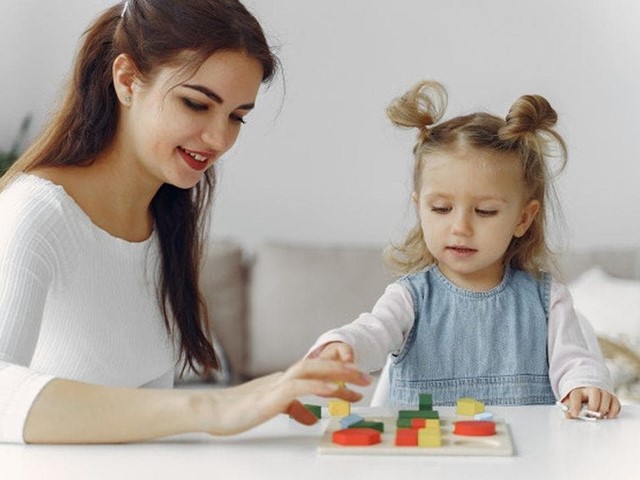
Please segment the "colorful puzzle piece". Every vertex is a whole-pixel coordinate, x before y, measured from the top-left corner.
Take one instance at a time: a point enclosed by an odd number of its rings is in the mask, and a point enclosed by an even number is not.
[[[454,427],[453,432],[455,435],[470,436],[490,436],[496,434],[496,424],[492,421],[478,421],[475,420],[471,421],[460,421],[454,422]]]
[[[381,442],[381,433],[377,430],[366,428],[356,428],[354,429],[346,429],[335,431],[332,436],[333,443],[345,446],[365,446],[374,445]]]
[[[415,418],[434,419],[438,419],[439,417],[438,411],[434,410],[398,410],[398,417],[402,419],[403,418],[411,419]]]
[[[420,394],[419,397],[419,410],[432,410],[432,406],[433,404],[432,399],[432,395],[430,394]]]
[[[421,447],[433,448],[442,446],[442,438],[441,434],[440,429],[434,429],[424,428],[418,430],[418,446]]]
[[[382,434],[384,431],[384,425],[382,422],[370,421],[366,421],[364,420],[353,424],[348,428],[371,428],[380,431]]]
[[[398,446],[414,446],[414,447],[418,445],[418,429],[405,429],[401,428],[396,430],[395,445]]]
[[[484,403],[478,401],[472,398],[464,397],[458,399],[457,404],[457,411],[458,415],[472,416],[476,414],[484,412],[485,408]]]
[[[350,415],[350,409],[351,403],[344,400],[338,399],[333,399],[328,402],[328,411],[330,416],[334,416],[345,417]]]
[[[316,418],[320,419],[323,416],[321,415],[322,409],[320,405],[308,404],[304,404],[305,409],[306,408],[313,413]]]
[[[494,416],[494,414],[490,412],[484,411],[486,412],[479,413],[474,415],[474,419],[479,420],[492,420]]]
[[[361,416],[356,414],[350,414],[340,420],[340,424],[343,429],[351,427],[353,425],[363,421],[365,419]]]

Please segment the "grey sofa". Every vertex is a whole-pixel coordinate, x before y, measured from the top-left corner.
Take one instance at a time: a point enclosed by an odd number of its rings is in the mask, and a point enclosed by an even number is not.
[[[251,257],[245,254],[239,244],[228,241],[214,241],[208,246],[201,278],[201,286],[210,310],[213,333],[224,355],[226,370],[215,377],[203,380],[231,383],[285,369],[303,356],[319,335],[329,329],[344,324],[371,308],[386,286],[393,278],[384,265],[381,246],[345,245],[341,246],[270,243],[259,246]],[[636,282],[640,277],[640,251],[631,249],[569,252],[559,257],[559,265],[563,281],[569,284],[597,265],[613,278]],[[640,378],[640,363],[636,366],[632,360],[640,348],[633,340],[621,346],[632,354],[626,361],[625,381],[633,383]],[[611,361],[620,360],[620,352],[605,350]],[[186,381],[203,381],[188,374]],[[617,340],[614,335],[611,339],[615,345]],[[636,367],[636,379],[632,379]]]

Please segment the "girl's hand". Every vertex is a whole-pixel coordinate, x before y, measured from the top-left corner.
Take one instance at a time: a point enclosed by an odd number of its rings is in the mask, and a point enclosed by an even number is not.
[[[586,408],[591,411],[600,413],[601,417],[611,419],[616,417],[620,411],[621,407],[619,400],[616,396],[598,388],[592,387],[582,387],[574,389],[563,399],[563,403],[568,404],[569,408],[567,415],[568,418],[577,418],[581,410],[582,405],[586,403]]]
[[[281,413],[286,413],[299,422],[310,425],[318,420],[297,398],[306,395],[340,398],[352,402],[358,401],[362,395],[336,383],[343,382],[363,386],[369,385],[371,378],[351,365],[338,361],[317,358],[303,360],[295,364],[286,371],[259,378],[238,386],[216,391],[204,391],[193,404],[200,422],[200,429],[216,435],[230,435],[250,429]]]
[[[318,357],[330,360],[335,360],[347,363],[353,363],[354,359],[353,350],[351,346],[345,343],[335,341],[337,342],[331,342],[325,345],[324,347],[318,355]]]

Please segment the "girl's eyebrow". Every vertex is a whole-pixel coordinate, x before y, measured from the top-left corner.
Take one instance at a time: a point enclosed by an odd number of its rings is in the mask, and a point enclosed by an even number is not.
[[[210,89],[201,85],[185,84],[182,86],[202,93],[215,102],[219,104],[224,104],[224,99],[216,93]],[[238,106],[236,109],[245,110],[250,110],[254,108],[255,104],[253,103],[249,103]]]
[[[453,196],[447,193],[434,191],[423,194],[423,198],[427,200],[441,199],[446,200],[453,198]],[[500,196],[495,196],[488,195],[484,196],[473,197],[475,201],[495,201],[506,204],[508,203],[507,199]]]

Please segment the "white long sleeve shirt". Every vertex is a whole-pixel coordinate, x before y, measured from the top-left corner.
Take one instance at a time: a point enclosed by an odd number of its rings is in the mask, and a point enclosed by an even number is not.
[[[556,281],[552,281],[548,325],[548,338],[549,378],[556,399],[562,399],[574,388],[586,386],[596,387],[609,392],[613,392],[609,372],[603,360],[592,330],[581,327],[581,321],[574,310],[571,296],[567,288]],[[344,342],[353,348],[356,363],[361,369],[371,372],[383,368],[389,354],[398,354],[402,348],[413,325],[415,317],[412,297],[408,290],[397,282],[388,286],[371,311],[362,314],[350,324],[331,330],[320,336],[307,355],[311,357],[317,356],[324,346],[330,342]]]
[[[30,409],[37,396],[51,379],[57,377],[110,386],[149,387],[172,387],[177,354],[165,327],[156,292],[157,278],[160,259],[158,239],[154,234],[145,242],[131,243],[112,236],[94,225],[63,188],[36,176],[23,174],[0,193],[0,442],[23,442],[23,428]]]

